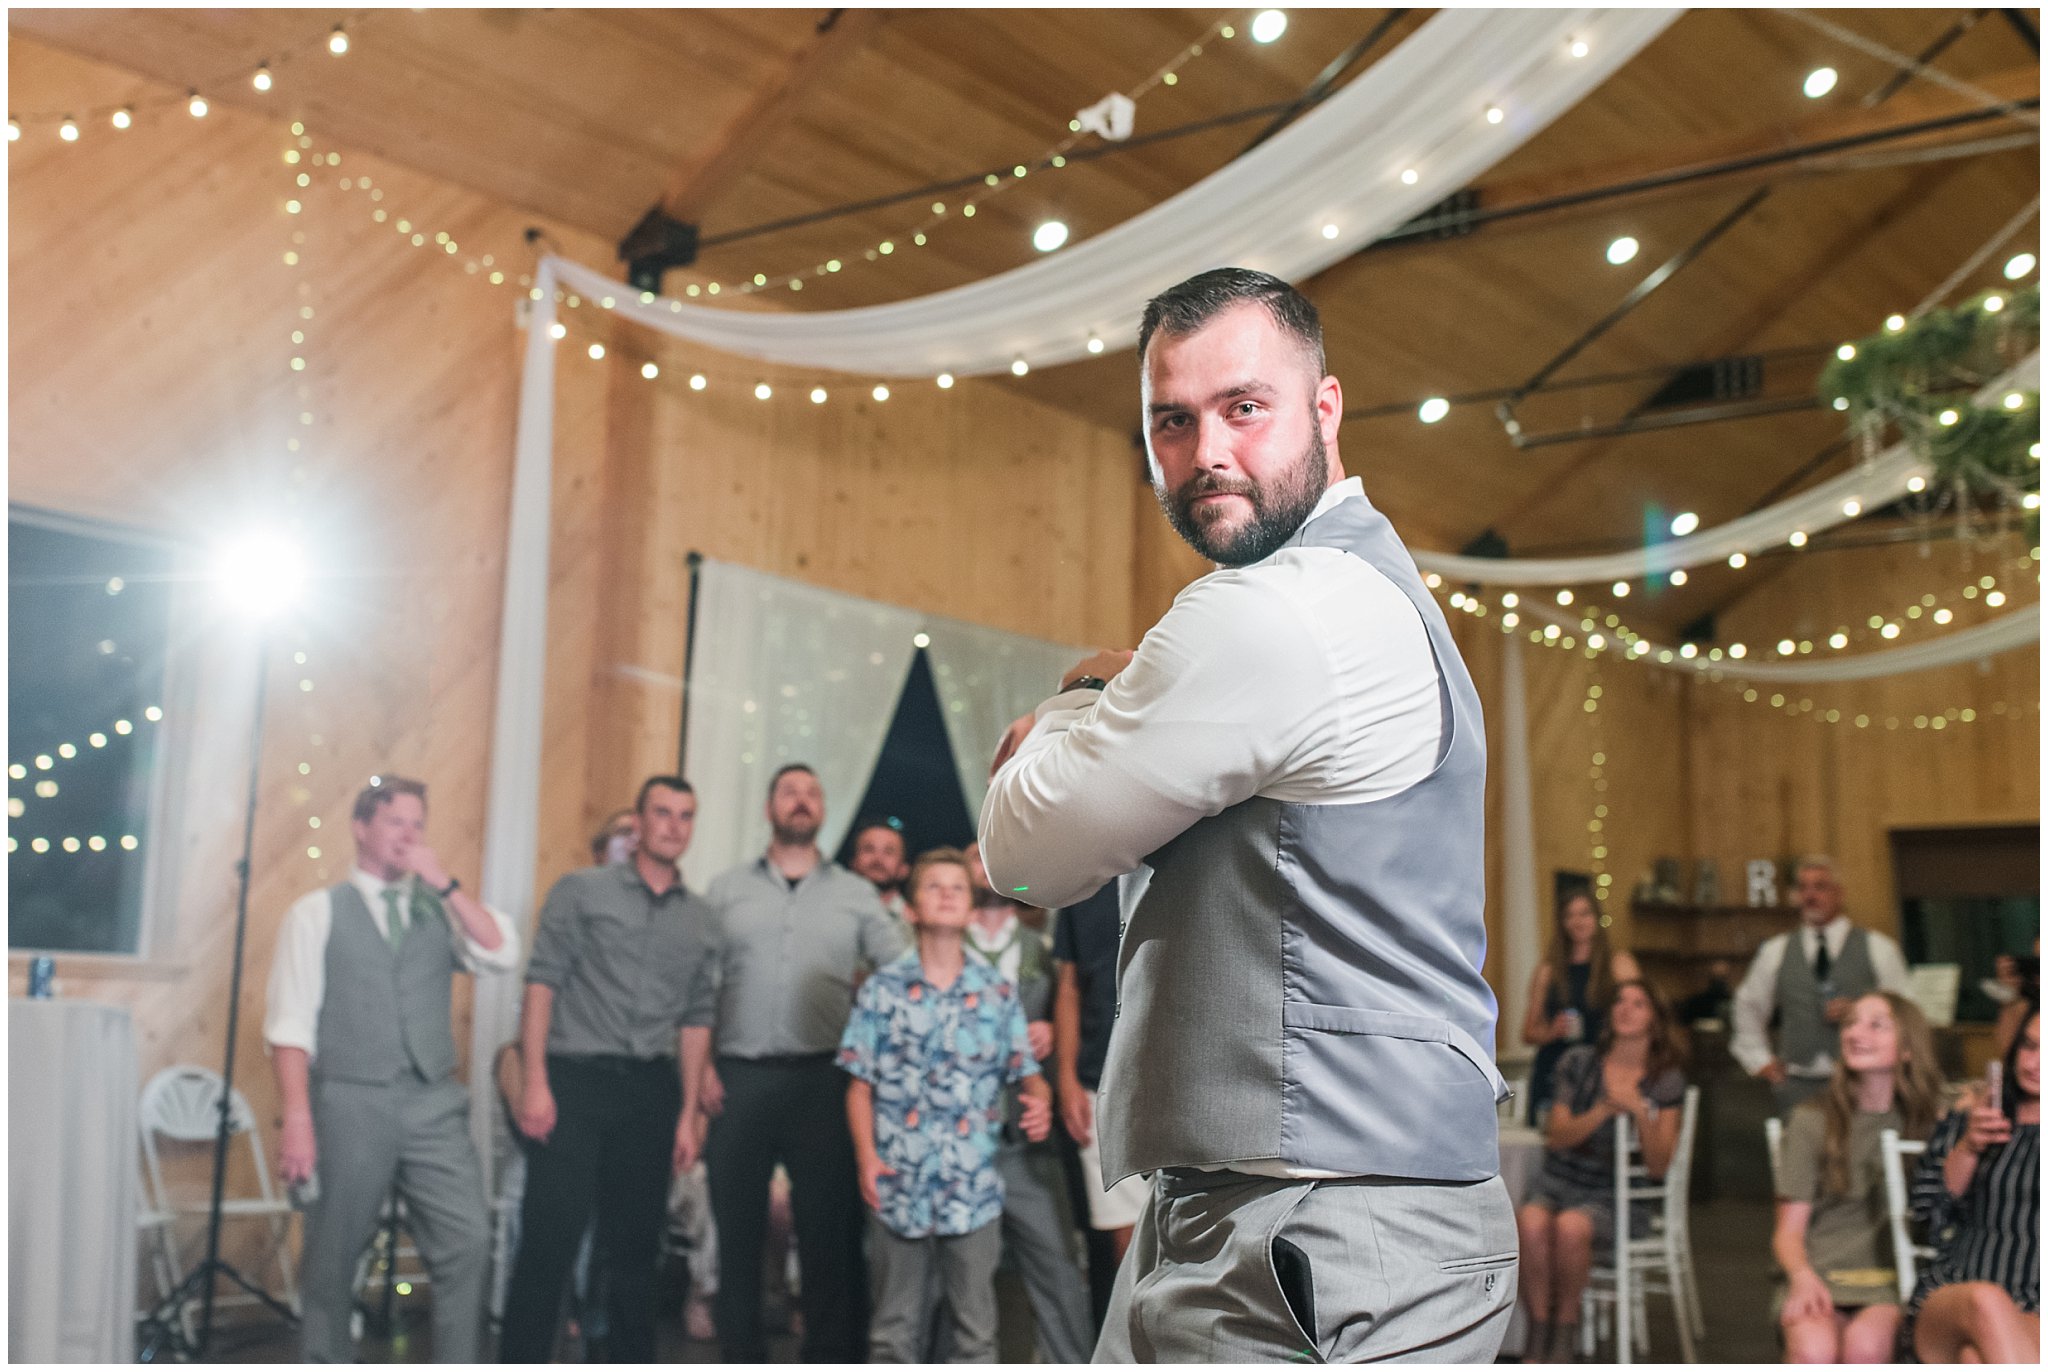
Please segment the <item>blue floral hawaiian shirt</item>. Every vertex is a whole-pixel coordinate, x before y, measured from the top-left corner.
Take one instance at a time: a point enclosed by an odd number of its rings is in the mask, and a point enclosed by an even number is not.
[[[860,989],[838,1052],[838,1066],[873,1087],[875,1144],[881,1159],[895,1174],[879,1178],[880,1219],[893,1232],[905,1238],[965,1235],[1000,1218],[1005,1193],[994,1164],[1005,1107],[1004,1087],[1039,1070],[1029,1051],[1027,1025],[1013,986],[997,972],[968,959],[952,986],[941,989],[925,979],[919,955],[914,949],[875,971]]]

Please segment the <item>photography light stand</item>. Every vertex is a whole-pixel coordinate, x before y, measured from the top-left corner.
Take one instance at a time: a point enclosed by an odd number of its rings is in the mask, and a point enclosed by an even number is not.
[[[234,1076],[255,822],[259,798],[260,768],[267,685],[269,630],[260,628],[256,644],[257,676],[242,847],[237,867],[238,884],[218,1125],[214,1142],[206,1256],[141,1323],[146,1336],[136,1360],[154,1362],[161,1351],[183,1360],[205,1359],[211,1347],[217,1277],[225,1277],[295,1327],[299,1315],[219,1256],[227,1161],[233,1129]],[[187,1337],[180,1317],[196,1293],[202,1311],[196,1337]]]

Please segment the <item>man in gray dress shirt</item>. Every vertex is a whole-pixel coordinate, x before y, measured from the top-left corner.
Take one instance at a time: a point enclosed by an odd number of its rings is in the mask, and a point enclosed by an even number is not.
[[[1514,1213],[1499,1175],[1495,1104],[1506,1092],[1490,1053],[1497,1005],[1480,972],[1484,954],[1484,731],[1478,698],[1442,615],[1397,536],[1338,458],[1342,386],[1326,372],[1316,310],[1295,288],[1265,273],[1225,268],[1184,281],[1148,304],[1137,341],[1154,489],[1176,531],[1220,568],[1190,585],[1133,652],[1101,653],[1072,668],[1055,695],[1006,735],[979,822],[983,856],[996,888],[1043,906],[1065,906],[1122,877],[1119,1005],[1096,1116],[1104,1183],[1151,1171],[1154,1185],[1117,1278],[1097,1361],[1492,1361],[1512,1313],[1518,1252]]]
[[[671,1171],[693,1165],[702,1137],[696,1095],[708,1056],[716,964],[711,907],[686,889],[678,865],[690,841],[697,805],[690,785],[679,776],[657,776],[642,784],[636,807],[640,840],[630,862],[583,868],[558,880],[539,916],[522,1009],[521,1039],[524,1086],[517,1113],[528,1156],[519,1248],[503,1316],[499,1355],[504,1362],[550,1361],[564,1286],[594,1209],[598,1252],[607,1275],[608,1355],[612,1361],[648,1362],[656,1356],[653,1279]]]
[[[767,853],[720,876],[708,890],[720,928],[720,980],[715,1027],[715,1081],[706,1101],[723,1097],[705,1149],[719,1241],[719,1285],[715,1318],[725,1361],[758,1362],[767,1359],[761,1324],[761,1270],[770,1178],[778,1161],[789,1171],[802,1283],[804,1361],[859,1361],[865,1359],[867,1298],[862,1242],[864,1220],[845,1108],[846,1079],[834,1063],[860,973],[901,955],[905,939],[868,882],[825,858],[815,842],[826,812],[822,787],[811,768],[796,763],[775,773],[766,806],[772,837]]]

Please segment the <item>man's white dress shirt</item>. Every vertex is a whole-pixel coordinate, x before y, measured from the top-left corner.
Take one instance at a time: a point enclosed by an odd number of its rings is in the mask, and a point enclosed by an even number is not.
[[[317,1058],[316,1031],[324,998],[326,945],[332,919],[332,889],[324,887],[305,894],[288,909],[282,925],[268,985],[264,1033],[268,1046],[300,1048]],[[501,934],[498,948],[488,950],[475,943],[451,909],[448,914],[458,959],[467,971],[514,970],[520,962],[520,943],[511,921],[498,911],[484,907]],[[417,878],[408,875],[390,884],[356,866],[351,868],[349,879],[364,900],[379,931],[389,941],[388,912],[384,892],[396,888],[401,919],[409,920],[412,887]]]
[[[1436,765],[1442,727],[1438,674],[1420,612],[1402,591],[1364,559],[1330,547],[1287,547],[1254,565],[1219,569],[1190,584],[1146,636],[1132,662],[1105,689],[1062,692],[1038,707],[1035,726],[1004,768],[1022,772],[1020,804],[992,790],[978,826],[984,855],[1039,875],[1025,899],[1047,909],[1077,903],[1204,818],[1258,795],[1289,803],[1328,804],[1374,800],[1398,793],[1426,777]],[[1346,499],[1366,500],[1359,479],[1350,478],[1326,490],[1311,519]],[[1034,815],[1062,814],[1058,835],[1043,834]]]
[[[1854,924],[1840,913],[1827,924],[1818,928],[1804,923],[1796,930],[1772,937],[1761,945],[1734,997],[1734,1031],[1730,1045],[1731,1056],[1753,1076],[1775,1056],[1768,1034],[1769,1021],[1776,1007],[1777,982],[1787,950],[1796,937],[1800,954],[1811,967],[1824,937],[1832,963],[1838,961]],[[1869,956],[1879,989],[1908,994],[1911,980],[1898,943],[1882,933],[1867,930]],[[1809,1063],[1785,1063],[1787,1073],[1794,1076],[1819,1077],[1831,1074],[1834,1061],[1822,1053]]]
[[[1257,796],[1298,804],[1354,803],[1395,795],[1427,777],[1437,764],[1442,732],[1439,674],[1420,612],[1404,592],[1365,559],[1328,547],[1286,547],[1256,564],[1215,570],[1185,588],[1107,689],[1064,692],[1040,705],[1034,727],[1004,768],[1022,773],[1015,787],[989,793],[978,831],[990,870],[1013,865],[1039,876],[1026,897],[1033,905],[1056,908],[1084,899],[1202,819]],[[1335,1174],[1288,1167],[1280,1158],[1233,1161],[1232,1170],[1272,1176],[1325,1177]],[[1328,488],[1310,519],[1346,500],[1366,500],[1358,477]],[[1056,836],[1040,830],[1035,816],[1062,815]]]

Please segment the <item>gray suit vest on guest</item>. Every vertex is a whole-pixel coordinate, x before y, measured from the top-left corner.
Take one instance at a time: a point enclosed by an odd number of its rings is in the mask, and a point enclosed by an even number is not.
[[[331,889],[332,915],[325,953],[325,990],[318,1020],[313,1075],[325,1079],[366,1083],[390,1083],[414,1072],[429,1082],[437,1082],[454,1072],[456,1057],[450,1024],[452,975],[461,970],[447,918],[436,902],[430,915],[415,907],[409,927],[395,951],[379,929],[363,897],[351,882],[345,881]]]
[[[1139,1171],[1277,1158],[1293,1167],[1339,1174],[1439,1181],[1484,1180],[1498,1174],[1496,1103],[1507,1091],[1490,1053],[1498,1007],[1484,979],[1484,734],[1479,700],[1440,612],[1387,519],[1363,500],[1347,499],[1307,523],[1286,546],[1335,548],[1373,565],[1415,603],[1435,657],[1443,725],[1437,765],[1427,778],[1395,795],[1360,803],[1301,804],[1256,797],[1194,824],[1123,879],[1124,932],[1119,961],[1119,1010],[1101,1088],[1098,1126],[1106,1185]]]
[[[1778,1056],[1783,1063],[1803,1067],[1822,1054],[1833,1060],[1839,1053],[1839,1027],[1825,1021],[1825,997],[1805,956],[1801,930],[1789,934],[1775,989],[1780,1034]],[[1858,928],[1849,932],[1840,955],[1831,961],[1830,976],[1835,996],[1854,998],[1877,989],[1877,977],[1870,957],[1868,931]]]

